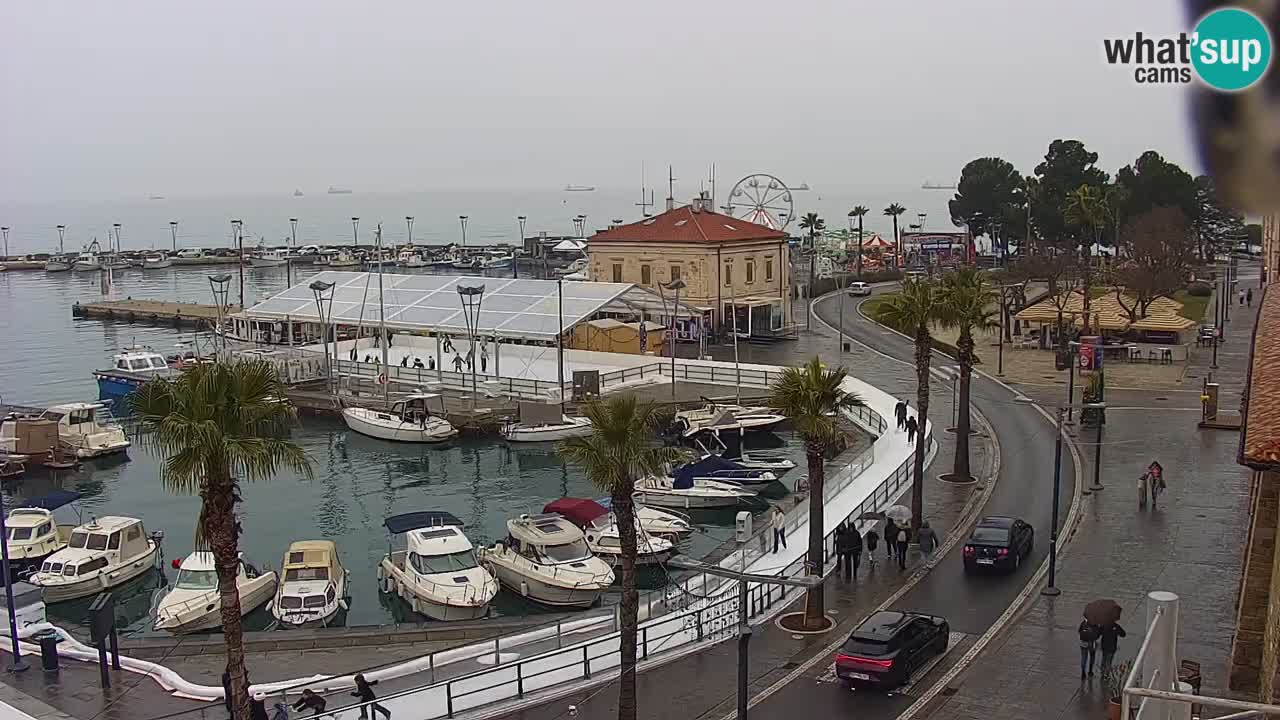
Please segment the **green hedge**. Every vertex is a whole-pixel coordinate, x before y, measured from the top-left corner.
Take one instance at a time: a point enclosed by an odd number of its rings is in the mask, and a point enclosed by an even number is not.
[[[914,329],[899,327],[887,321],[883,315],[883,304],[896,293],[886,293],[876,295],[863,302],[861,306],[867,316],[879,323],[906,335],[914,338]],[[956,346],[936,338],[931,338],[934,349],[954,359],[958,359],[959,352]],[[982,364],[980,357],[975,353],[975,365]]]

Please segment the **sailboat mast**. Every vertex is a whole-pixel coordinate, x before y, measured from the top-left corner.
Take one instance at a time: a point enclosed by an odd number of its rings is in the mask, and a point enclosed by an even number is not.
[[[563,307],[563,279],[557,278],[558,304],[558,321],[559,329],[557,335],[557,362],[560,403],[562,414],[563,415],[565,406],[564,387],[564,353],[563,338],[564,330]]]
[[[735,388],[736,404],[741,406],[741,387],[742,381],[739,361],[736,292],[735,284],[730,282],[731,292],[732,322],[733,347],[736,381]]]
[[[383,275],[381,223],[378,223],[375,234],[375,247],[374,256],[378,266],[379,314],[379,333],[381,337],[382,361],[382,368],[381,368],[384,404],[389,402],[389,376],[388,353],[388,340],[385,321],[385,308],[383,294]]]

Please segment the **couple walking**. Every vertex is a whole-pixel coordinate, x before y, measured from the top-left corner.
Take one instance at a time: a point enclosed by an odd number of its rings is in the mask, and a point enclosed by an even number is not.
[[[1118,639],[1126,636],[1125,630],[1116,622],[1111,622],[1100,625],[1093,623],[1086,617],[1081,623],[1078,629],[1080,645],[1080,657],[1081,679],[1094,675],[1096,653],[1100,646],[1102,654],[1101,673],[1105,676],[1109,670],[1118,648]]]
[[[916,416],[908,416],[908,402],[899,400],[895,406],[895,413],[898,430],[906,430],[908,433],[908,442],[914,442],[916,434],[919,430],[919,424]]]

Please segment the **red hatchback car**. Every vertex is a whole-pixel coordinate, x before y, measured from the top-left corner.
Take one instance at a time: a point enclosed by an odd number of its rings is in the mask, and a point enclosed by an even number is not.
[[[884,688],[893,688],[908,684],[913,672],[923,666],[930,657],[946,652],[949,641],[949,623],[942,617],[908,612],[880,611],[865,619],[851,634],[835,658],[835,667],[838,678],[847,686],[872,685]]]

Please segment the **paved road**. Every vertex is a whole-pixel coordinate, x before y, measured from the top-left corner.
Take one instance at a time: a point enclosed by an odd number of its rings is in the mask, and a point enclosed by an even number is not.
[[[1001,446],[1000,478],[986,508],[986,515],[1017,515],[1029,521],[1037,531],[1033,557],[1011,576],[967,577],[962,570],[962,544],[955,545],[945,557],[940,558],[934,570],[894,605],[894,609],[922,611],[947,617],[954,631],[973,638],[987,631],[1020,593],[1048,551],[1051,524],[1054,433],[1052,426],[1034,407],[1012,400],[1018,393],[976,374],[972,389],[972,403],[991,422]],[[852,692],[834,683],[820,681],[828,665],[822,664],[766,699],[752,713],[757,718],[829,717],[894,718],[915,700],[908,694]],[[867,320],[846,306],[844,331],[867,347],[908,362],[913,356],[912,342]],[[1070,453],[1064,448],[1060,514],[1064,517],[1074,492],[1075,472]],[[839,318],[839,299],[833,296],[817,302],[816,315],[834,326]],[[950,458],[940,456],[933,469],[935,474],[948,471]],[[934,363],[954,366],[954,361],[935,354]],[[960,656],[957,648],[943,664],[949,664]],[[908,398],[914,404],[914,392]]]

